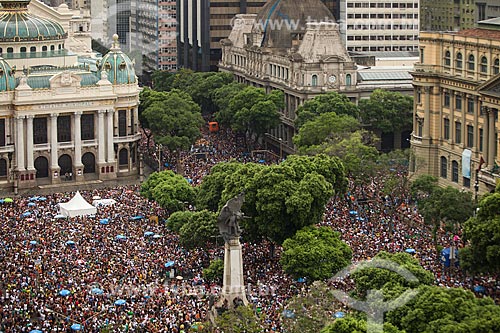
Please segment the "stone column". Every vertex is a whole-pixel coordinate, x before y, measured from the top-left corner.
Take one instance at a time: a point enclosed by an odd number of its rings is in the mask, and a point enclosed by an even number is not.
[[[104,116],[105,110],[99,110],[98,113],[98,164],[100,165],[105,163],[105,133],[104,120]]]
[[[33,145],[33,120],[34,116],[32,115],[28,115],[27,117],[26,138],[26,147],[27,167],[27,171],[31,171],[35,170],[34,166],[33,153],[34,152]]]
[[[132,116],[131,114],[133,111],[133,109],[128,109],[126,112],[126,126],[127,126],[126,130],[127,136],[131,134],[132,130],[132,126],[131,121]]]
[[[76,168],[83,166],[82,161],[82,151],[81,130],[81,118],[82,112],[78,111],[74,113],[73,121],[74,131],[74,163]]]
[[[113,136],[113,121],[114,109],[108,109],[107,112],[107,162],[112,164],[115,160]]]
[[[138,107],[134,107],[133,111],[134,113],[134,124],[132,124],[133,128],[133,134],[135,135],[138,131],[138,127],[139,126],[135,125],[139,123],[138,111]]]
[[[25,169],[25,156],[24,133],[24,120],[25,116],[17,116],[15,117],[16,121],[16,150],[17,170],[20,171],[24,171]]]
[[[243,275],[243,271],[242,248],[238,238],[232,238],[225,242],[224,269],[222,295],[222,299],[228,301],[229,308],[233,308],[233,300],[237,298],[241,299],[246,306],[248,303],[245,292],[245,288]]]
[[[465,94],[461,92],[462,107],[461,114],[462,112],[462,117],[461,124],[462,122],[461,141],[462,147],[466,147],[467,145],[466,139],[467,137],[467,126],[466,115],[468,111],[467,109],[468,105],[468,99],[467,99]]]
[[[50,160],[51,168],[53,169],[57,169],[59,168],[58,163],[58,149],[57,144],[58,146],[57,139],[57,118],[58,114],[54,113],[50,115],[50,125],[51,129],[50,142],[51,149]]]
[[[473,125],[474,127],[473,136],[474,134],[473,143],[473,152],[477,152],[479,149],[479,126],[478,119],[480,111],[480,107],[478,98],[477,96],[473,96],[474,104],[474,111],[473,109],[474,115],[474,121]]]
[[[431,91],[432,87],[424,87],[425,94],[424,115],[423,134],[423,138],[430,138],[430,107]]]
[[[488,110],[488,143],[488,151],[487,164],[490,169],[494,166],[495,158],[495,113],[494,109],[490,108]]]

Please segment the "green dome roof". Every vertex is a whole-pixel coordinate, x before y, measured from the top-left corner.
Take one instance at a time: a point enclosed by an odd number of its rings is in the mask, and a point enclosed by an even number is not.
[[[14,74],[10,66],[4,59],[0,57],[0,91],[7,91],[14,90],[16,86],[16,80],[13,74]]]
[[[20,41],[47,40],[58,40],[66,37],[66,33],[60,24],[54,21],[28,14],[27,7],[30,1],[15,1],[6,0],[1,1],[0,16],[0,42],[11,41],[17,42]]]
[[[106,71],[108,75],[108,80],[113,84],[126,84],[135,83],[136,79],[134,66],[130,58],[126,54],[122,52],[118,45],[118,36],[115,34],[113,37],[114,41],[113,46],[108,53],[104,56],[99,64],[99,71]]]

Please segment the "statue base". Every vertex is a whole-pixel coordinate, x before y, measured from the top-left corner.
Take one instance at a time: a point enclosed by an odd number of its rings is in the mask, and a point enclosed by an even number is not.
[[[247,297],[246,297],[243,273],[242,248],[238,238],[229,238],[225,244],[224,267],[223,284],[220,301],[217,303],[217,307],[224,306],[222,307],[233,308],[242,305],[248,305]]]

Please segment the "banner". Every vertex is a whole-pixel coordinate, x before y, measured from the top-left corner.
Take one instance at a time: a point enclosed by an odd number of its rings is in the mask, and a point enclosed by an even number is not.
[[[471,161],[472,151],[468,149],[464,149],[463,153],[462,154],[462,177],[470,179],[471,177]]]

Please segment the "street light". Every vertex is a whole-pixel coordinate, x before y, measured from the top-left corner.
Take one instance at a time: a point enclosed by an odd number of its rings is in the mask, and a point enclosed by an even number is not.
[[[162,148],[162,144],[159,144],[158,147],[158,172],[162,171],[161,170],[161,156]]]
[[[474,197],[475,204],[477,207],[478,200],[479,182],[479,168],[475,170],[475,185],[474,183],[475,199]]]
[[[279,138],[280,146],[280,162],[283,158],[282,157],[283,153],[283,149],[282,138]]]

